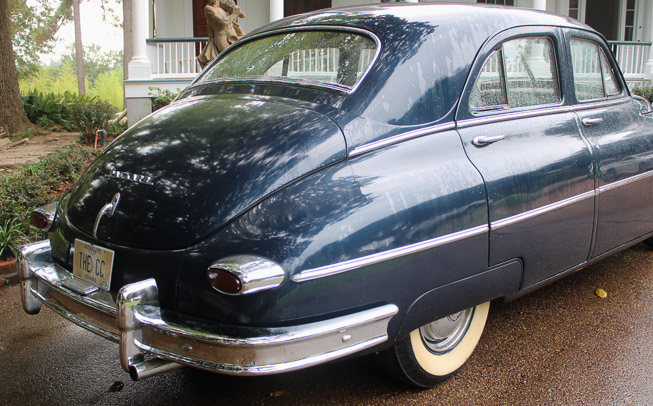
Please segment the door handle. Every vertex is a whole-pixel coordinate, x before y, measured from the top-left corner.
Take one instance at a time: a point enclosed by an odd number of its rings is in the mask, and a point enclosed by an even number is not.
[[[603,118],[585,118],[583,119],[582,120],[582,124],[587,127],[602,123],[603,122]]]
[[[494,136],[478,136],[473,139],[472,144],[473,144],[478,147],[488,145],[492,143],[500,141],[504,139],[505,139],[505,135],[498,135]]]

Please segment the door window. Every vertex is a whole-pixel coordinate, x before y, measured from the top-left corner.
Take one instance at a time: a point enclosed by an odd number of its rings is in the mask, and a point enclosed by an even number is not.
[[[595,42],[576,38],[571,40],[571,48],[575,93],[579,101],[600,99],[621,94],[621,90],[615,77],[614,72],[603,50]]]
[[[520,38],[507,41],[487,59],[470,93],[470,107],[472,111],[484,111],[556,103],[561,100],[561,95],[558,77],[556,60],[552,42],[547,38]]]

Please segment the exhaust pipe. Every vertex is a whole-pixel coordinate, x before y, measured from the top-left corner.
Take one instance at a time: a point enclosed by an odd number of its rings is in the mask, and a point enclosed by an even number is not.
[[[181,368],[182,364],[157,358],[153,358],[149,360],[144,360],[144,355],[134,343],[134,335],[141,335],[141,325],[135,315],[135,307],[142,305],[146,305],[158,307],[159,303],[158,296],[158,289],[155,279],[151,278],[146,280],[123,286],[117,294],[117,320],[120,333],[120,359],[123,369],[130,374],[132,380],[137,381],[165,372]]]
[[[129,375],[133,381],[139,381],[155,375],[184,367],[184,365],[158,358],[133,364],[129,366]]]

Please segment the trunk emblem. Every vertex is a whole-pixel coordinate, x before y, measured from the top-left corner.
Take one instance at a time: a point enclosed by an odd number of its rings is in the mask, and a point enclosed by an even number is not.
[[[129,173],[116,170],[111,170],[111,176],[118,179],[126,180],[134,182],[148,185],[153,186],[153,178],[150,176]]]
[[[104,205],[101,209],[96,217],[93,229],[93,237],[98,240],[97,233],[98,229],[101,219],[105,216],[110,217],[114,214],[120,199],[120,193],[116,193],[113,197],[111,202]]]

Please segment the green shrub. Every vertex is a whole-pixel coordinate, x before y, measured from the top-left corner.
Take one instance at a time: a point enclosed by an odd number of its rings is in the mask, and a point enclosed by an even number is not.
[[[69,106],[70,118],[73,124],[74,128],[81,132],[83,137],[84,142],[90,145],[94,142],[96,131],[100,129],[108,130],[108,120],[111,119],[115,111],[114,107],[105,101],[99,100],[93,100],[88,102],[78,102],[74,103]]]
[[[35,162],[27,164],[0,179],[0,224],[16,223],[10,228],[16,228],[32,242],[45,237],[43,233],[29,226],[29,214],[33,209],[58,200],[64,191],[68,189],[73,182],[77,180],[92,158],[98,154],[93,148],[79,145],[71,145],[59,149]]]
[[[20,246],[27,242],[25,234],[21,230],[20,226],[16,220],[17,219],[12,219],[5,222],[4,225],[0,226],[0,258],[4,259],[15,256]]]
[[[632,89],[632,93],[640,96],[646,98],[649,102],[653,102],[653,88],[652,86],[648,86],[644,85],[646,86],[639,86]]]
[[[110,103],[118,111],[123,109],[124,100],[123,83],[123,71],[121,67],[110,71],[101,73],[93,82],[88,92],[97,97]]]
[[[34,89],[26,95],[22,97],[23,106],[28,119],[33,123],[41,127],[50,127],[55,124],[59,124],[68,130],[72,130],[73,126],[70,120],[68,108],[72,103],[93,100],[83,96],[79,96],[73,93],[65,92],[63,94],[45,93],[39,92]]]
[[[108,131],[108,135],[110,138],[114,138],[118,136],[128,129],[128,124],[126,120],[118,120],[116,121],[111,121],[109,124]]]
[[[177,93],[172,92],[168,90],[154,87],[149,87],[149,94],[152,100],[152,111],[155,111],[170,104],[177,96],[179,93],[179,88]]]

